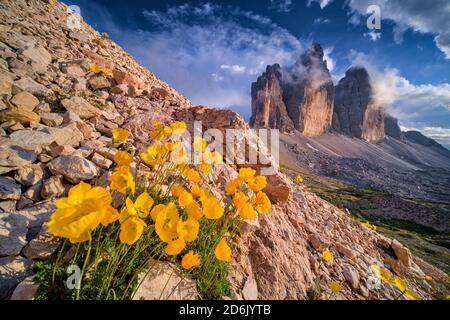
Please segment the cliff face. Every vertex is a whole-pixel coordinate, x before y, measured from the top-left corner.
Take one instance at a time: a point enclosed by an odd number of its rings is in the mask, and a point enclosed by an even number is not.
[[[323,134],[330,128],[331,124],[333,105],[333,84],[331,78],[324,56],[323,50],[320,45],[315,43],[303,54],[294,66],[289,72],[290,77],[290,81],[285,83],[284,88],[284,95],[288,112],[294,123],[295,128],[307,136],[317,136]]]
[[[294,127],[292,120],[289,117],[283,100],[281,78],[282,76],[279,64],[275,64],[267,67],[266,71],[258,78],[256,82],[252,83],[251,91],[252,101],[252,115],[250,119],[250,125],[255,128],[276,128],[285,133],[293,133]]]
[[[326,132],[331,126],[333,103],[333,85],[329,71],[324,60],[324,54],[320,44],[313,44],[300,58],[294,66],[286,73],[286,77],[282,78],[281,67],[277,64],[267,67],[266,71],[252,85],[252,115],[250,121],[251,127],[262,127],[277,128],[284,133],[291,133],[295,128],[307,136],[317,136]]]
[[[382,109],[373,101],[373,90],[370,81],[369,74],[365,68],[353,67],[346,72],[345,78],[341,79],[335,89],[335,98],[333,120],[333,128],[338,131],[344,134],[363,139],[370,142],[375,142],[384,138],[384,115]]]
[[[398,140],[404,140],[404,136],[398,124],[398,119],[395,118],[389,115],[385,115],[384,120],[384,124],[385,134]]]

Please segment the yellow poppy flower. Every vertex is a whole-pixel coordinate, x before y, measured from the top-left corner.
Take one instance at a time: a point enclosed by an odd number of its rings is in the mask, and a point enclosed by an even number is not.
[[[222,217],[224,213],[224,208],[221,206],[219,201],[214,197],[204,192],[201,196],[201,200],[203,208],[203,214],[209,219],[216,220]]]
[[[193,201],[193,197],[192,194],[187,191],[183,189],[183,191],[181,191],[178,198],[179,200],[179,204],[184,207],[186,207]]]
[[[194,254],[194,252],[193,251],[189,251],[188,253],[184,255],[181,262],[181,266],[185,269],[191,269],[200,265],[200,258],[198,254]]]
[[[187,129],[187,124],[185,122],[179,121],[177,121],[170,124],[170,128],[174,131],[172,132],[176,134],[181,134],[185,132]]]
[[[109,207],[105,209],[102,217],[100,222],[101,222],[102,225],[106,226],[118,220],[119,220],[119,215],[118,211],[114,208],[113,207]]]
[[[132,245],[140,238],[146,226],[146,224],[143,220],[136,216],[130,216],[121,224],[119,238],[121,243]]]
[[[182,251],[186,246],[185,242],[184,240],[180,238],[169,242],[165,249],[164,248],[165,253],[171,256],[177,255],[182,252]]]
[[[189,181],[193,183],[199,183],[201,180],[201,178],[198,172],[194,169],[189,169],[186,176]]]
[[[327,249],[323,251],[322,256],[322,257],[324,261],[328,262],[332,261],[334,257],[333,258],[333,254],[328,250],[330,249]]]
[[[406,292],[407,288],[406,282],[402,279],[398,277],[395,277],[394,282],[394,283],[397,287],[402,293]]]
[[[425,279],[427,281],[431,281],[434,279],[430,276],[425,276],[424,280]]]
[[[112,131],[113,139],[113,143],[119,143],[124,141],[127,139],[129,135],[129,131],[121,128],[114,128]]]
[[[101,67],[94,63],[95,64],[91,64],[90,67],[90,71],[96,74],[100,73],[102,71],[101,68]]]
[[[409,289],[408,288],[404,294],[404,296],[410,300],[419,300],[419,298],[417,294],[411,290]]]
[[[158,204],[160,205],[157,205],[151,210],[150,215],[153,221],[156,222],[157,218],[160,213],[166,209],[166,205],[162,204]]]
[[[202,138],[198,136],[195,136],[194,138],[193,145],[192,143],[195,152],[203,152],[205,149],[207,145],[207,141]]]
[[[256,172],[256,171],[250,168],[242,168],[239,170],[239,174],[238,176],[242,181],[247,182],[251,180],[254,176]]]
[[[133,202],[130,198],[126,198],[126,205],[122,211],[123,212],[127,215],[136,216],[141,217],[139,218],[144,218],[148,216],[152,207],[154,203],[153,199],[149,196],[147,192],[143,192],[141,195],[140,194],[134,203]]]
[[[110,187],[114,190],[116,190],[121,193],[124,194],[126,193],[128,189],[132,189],[131,190],[133,194],[135,191],[135,184],[133,176],[130,171],[128,167],[120,166],[116,167],[113,173],[109,179],[110,183]]]
[[[191,188],[191,192],[193,196],[198,197],[200,197],[201,193],[205,190],[203,188],[196,185],[193,185]]]
[[[257,192],[261,191],[262,190],[266,187],[267,183],[266,178],[265,176],[257,176],[253,178],[248,182],[248,184],[249,188],[254,191]]]
[[[182,144],[178,144],[171,152],[170,154],[170,158],[173,163],[178,165],[185,164],[187,163],[188,155],[186,150]]]
[[[266,213],[270,210],[271,206],[271,203],[265,192],[259,191],[257,194],[255,199],[254,200],[255,208],[258,213],[262,214]]]
[[[218,151],[217,150],[213,151],[211,151],[208,149],[207,148],[203,154],[203,162],[210,165],[217,165],[222,163],[223,158],[222,154]]]
[[[257,216],[255,211],[253,207],[250,203],[246,203],[241,207],[239,208],[238,213],[241,218],[245,220],[252,220],[256,219]]]
[[[156,216],[155,230],[158,235],[163,242],[169,243],[177,237],[177,225],[179,218],[178,211],[174,203],[169,203],[164,210],[163,210]]]
[[[301,184],[303,182],[303,178],[301,176],[297,175],[293,180],[294,183],[297,184]]]
[[[340,283],[334,280],[332,282],[331,280],[330,286],[330,290],[331,288],[332,293],[337,293],[341,291],[342,289],[342,287]]]
[[[188,219],[185,221],[179,220],[178,224],[177,225],[177,232],[179,239],[183,239],[187,242],[191,242],[195,240],[198,236],[199,228],[200,227],[198,221],[197,221],[193,219]]]
[[[114,156],[114,160],[117,164],[119,166],[129,167],[133,159],[133,157],[128,152],[119,150],[119,151],[116,152]]]
[[[239,209],[243,207],[244,205],[248,203],[249,199],[249,197],[245,195],[245,194],[241,192],[236,192],[234,196],[232,202],[233,200],[233,204]]]
[[[67,238],[73,243],[83,242],[88,240],[91,232],[101,223],[106,224],[117,218],[117,212],[110,206],[112,199],[110,194],[106,189],[99,187],[93,187],[81,181],[78,185],[73,187],[69,190],[67,198],[62,198],[56,201],[56,206],[57,210],[51,215],[48,225],[49,231],[54,235],[60,237]]]
[[[188,216],[190,219],[199,220],[203,217],[203,212],[200,206],[196,201],[192,201],[186,208]]]
[[[211,169],[211,166],[205,163],[201,163],[199,166],[200,171],[204,173],[209,173]]]
[[[393,284],[393,277],[391,273],[386,269],[382,268],[380,271],[380,279],[384,282]]]
[[[113,77],[113,74],[111,70],[107,68],[106,67],[103,71],[103,75],[106,77]]]
[[[231,257],[231,249],[228,245],[225,239],[221,239],[215,249],[215,256],[219,261],[226,262],[230,262],[232,258]]]
[[[170,190],[172,195],[175,197],[179,197],[184,190],[185,192],[184,188],[178,185],[173,185]]]
[[[154,145],[149,146],[146,153],[141,153],[141,157],[144,162],[148,165],[159,165],[164,163],[167,159],[164,157],[166,152],[164,146],[156,144],[152,144]]]
[[[225,187],[225,191],[229,194],[232,195],[236,193],[238,188],[239,188],[242,183],[243,182],[239,179],[237,178],[228,182]]]

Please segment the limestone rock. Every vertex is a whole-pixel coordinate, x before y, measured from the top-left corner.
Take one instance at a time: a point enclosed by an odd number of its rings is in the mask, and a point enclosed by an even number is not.
[[[52,59],[50,53],[44,48],[40,46],[37,47],[29,48],[23,51],[22,55],[30,59],[32,63],[33,68],[37,71],[45,71],[47,67],[51,62]]]
[[[42,187],[40,194],[43,199],[57,198],[63,195],[65,191],[64,185],[62,181],[62,176],[58,175],[57,176],[53,176],[43,182]]]
[[[17,167],[24,166],[31,163],[35,161],[37,156],[35,152],[30,150],[25,149],[19,146],[0,145],[0,166],[11,167]]]
[[[334,95],[333,84],[327,65],[322,47],[319,44],[315,43],[303,53],[300,58],[292,68],[288,70],[289,80],[285,82],[284,89],[284,97],[288,113],[294,124],[295,128],[308,137],[318,136],[326,132],[331,126]]]
[[[257,300],[258,296],[257,282],[252,278],[248,278],[246,281],[242,290],[242,295],[245,300]]]
[[[346,280],[354,290],[358,289],[359,284],[360,280],[360,276],[356,269],[351,266],[352,265],[346,264],[343,267],[343,274]]]
[[[14,256],[19,254],[27,242],[26,237],[28,230],[28,220],[24,217],[16,213],[0,212],[0,256]]]
[[[41,165],[37,164],[32,164],[24,166],[23,166],[19,168],[16,172],[15,177],[16,181],[17,181],[23,185],[30,186],[35,184],[40,181],[43,177],[44,173],[43,168]]]
[[[50,234],[47,228],[46,224],[44,224],[41,229],[38,236],[30,241],[27,246],[23,250],[23,254],[29,259],[35,260],[36,259],[42,260],[50,258],[54,252],[58,249],[60,243],[61,243],[60,239],[56,238]]]
[[[345,77],[341,79],[335,89],[335,102],[333,120],[333,128],[347,135],[363,139],[370,142],[375,142],[381,140],[385,136],[384,119],[384,115],[381,110],[381,106],[377,105],[373,99],[373,89],[370,82],[370,77],[366,69],[361,67],[353,67],[346,71]]]
[[[7,71],[8,70],[0,69],[0,96],[7,95],[11,93],[12,84],[13,84],[15,77],[15,75],[14,74]]]
[[[65,99],[61,101],[61,105],[68,111],[74,112],[76,114],[82,119],[87,119],[91,118],[95,116],[99,116],[101,115],[101,111],[93,106],[83,98],[81,97],[73,97],[69,99]]]
[[[48,126],[54,127],[57,126],[61,125],[63,122],[63,118],[60,114],[56,113],[52,113],[42,112],[38,115],[40,115],[41,119],[42,122]]]
[[[77,123],[72,123],[58,127],[50,127],[46,130],[54,137],[54,142],[62,146],[68,146],[77,147],[84,138],[83,134],[78,129]]]
[[[98,166],[103,169],[109,169],[113,163],[112,162],[112,161],[108,159],[97,153],[94,153],[94,154],[91,160]]]
[[[20,257],[2,257],[0,260],[0,299],[4,299],[10,295],[16,286],[28,276],[31,265],[31,261]]]
[[[31,276],[26,278],[21,282],[20,282],[14,290],[10,298],[10,300],[33,300],[38,289],[38,285],[33,283],[33,277]]]
[[[6,121],[13,120],[18,122],[22,124],[28,125],[33,122],[34,122],[38,123],[40,120],[40,116],[32,111],[30,111],[26,109],[20,109],[16,107],[0,112],[0,121]]]
[[[39,100],[33,95],[27,92],[23,91],[15,95],[15,96],[9,101],[20,109],[26,109],[29,111],[33,111],[34,108],[39,104]]]
[[[61,156],[48,163],[48,167],[51,172],[55,175],[62,175],[70,182],[76,184],[82,181],[86,180],[90,180],[99,175],[98,168],[90,161],[79,156]]]
[[[15,81],[14,82],[12,86],[12,93],[15,94],[19,93],[23,91],[26,91],[35,95],[48,96],[52,93],[50,89],[47,88],[41,84],[38,83],[29,77],[24,77],[19,80]]]
[[[412,258],[410,250],[403,245],[398,241],[395,238],[391,243],[391,247],[395,253],[398,259],[404,266],[408,268],[411,267],[412,262]]]
[[[144,272],[139,275],[138,280],[139,285],[136,290],[133,296],[133,300],[192,300],[196,299],[198,293],[197,292],[196,283],[188,276],[182,275],[175,265],[159,261],[151,261],[148,265],[152,267],[148,272]]]
[[[108,88],[112,85],[111,84],[107,78],[105,76],[101,75],[98,75],[91,77],[88,81],[90,87],[94,90],[98,90]]]
[[[9,136],[10,141],[9,144],[13,146],[17,146],[23,148],[27,150],[31,150],[36,151],[44,148],[49,145],[54,141],[55,141],[55,137],[49,133],[44,131],[36,130],[20,130],[16,131]]]
[[[252,115],[249,122],[251,127],[258,128],[275,128],[285,133],[291,133],[295,129],[291,119],[289,118],[285,104],[283,100],[282,91],[281,71],[279,65],[276,64],[272,66],[267,66],[266,71],[260,76],[256,82],[252,83],[251,91],[252,101]]]
[[[11,177],[0,176],[0,200],[19,200],[21,195],[21,188],[19,184],[15,183],[14,179],[10,178]]]

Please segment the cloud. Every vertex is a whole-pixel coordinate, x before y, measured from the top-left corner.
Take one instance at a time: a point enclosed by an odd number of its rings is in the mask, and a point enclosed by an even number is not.
[[[292,0],[270,0],[270,2],[269,9],[278,11],[279,12],[287,13],[287,12],[291,11],[293,7],[293,3]]]
[[[311,6],[312,3],[315,2],[319,4],[321,9],[323,9],[333,1],[334,0],[308,0],[307,5],[308,7]]]
[[[376,32],[374,29],[373,31],[362,34],[366,37],[369,37],[372,41],[376,42],[377,41],[381,38],[381,32]]]
[[[428,33],[436,35],[434,40],[438,48],[444,53],[446,58],[450,60],[450,2],[446,0],[423,1],[423,0],[349,0],[348,5],[354,14],[361,15],[366,15],[366,10],[369,5],[378,5],[381,10],[381,18],[391,20],[395,22],[394,33],[394,39],[397,43],[401,43],[403,34],[406,30],[410,29],[416,32],[424,33]]]
[[[316,18],[313,22],[313,24],[327,24],[331,22],[331,20],[327,18],[319,17],[320,18]]]
[[[303,51],[304,45],[300,40],[268,18],[236,7],[206,3],[199,5],[186,4],[177,6],[169,6],[162,10],[147,10],[142,13],[151,25],[151,31],[141,30],[139,32],[127,30],[122,31],[122,43],[142,64],[146,66],[160,78],[189,98],[193,103],[238,110],[246,119],[251,111],[250,85],[263,72],[268,64],[279,63],[283,65],[293,65],[296,53]]]
[[[446,139],[450,139],[450,84],[446,83],[436,85],[426,84],[415,85],[402,76],[398,70],[394,68],[386,68],[383,70],[379,70],[373,60],[367,55],[353,50],[349,57],[352,65],[365,67],[368,71],[370,75],[376,101],[378,105],[387,107],[389,113],[398,118],[401,125],[407,127],[418,128],[420,132],[423,128],[442,128],[442,134],[449,134]]]
[[[323,50],[324,52],[324,60],[326,60],[328,69],[331,73],[333,71],[336,65],[336,64],[334,60],[331,56],[332,51],[333,53],[334,47],[328,47]]]

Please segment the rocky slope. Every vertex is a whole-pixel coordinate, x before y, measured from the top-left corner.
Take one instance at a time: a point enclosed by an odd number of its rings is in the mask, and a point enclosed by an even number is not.
[[[248,128],[240,116],[231,111],[192,106],[189,101],[136,62],[114,42],[103,38],[82,20],[80,31],[67,29],[67,6],[55,1],[4,0],[0,4],[0,203],[0,299],[11,297],[15,299],[32,298],[35,288],[31,279],[33,261],[48,259],[60,243],[47,233],[45,223],[54,208],[55,198],[65,195],[70,187],[81,180],[106,185],[115,149],[109,149],[112,129],[119,126],[131,130],[132,138],[126,149],[135,155],[143,148],[153,120],[169,121],[181,118],[190,124],[195,120],[202,120],[204,128]],[[395,298],[400,294],[393,285],[386,285],[376,290],[369,290],[370,282],[368,277],[371,264],[377,263],[406,279],[408,286],[426,300],[446,281],[447,276],[411,254],[404,246],[364,227],[346,213],[291,182],[282,173],[268,177],[267,192],[274,204],[270,212],[253,222],[244,224],[240,249],[235,248],[230,277],[233,289],[230,297],[238,299],[302,299],[314,297],[324,299],[330,298],[329,282],[333,279],[342,283],[343,291],[330,297],[342,299]],[[154,274],[139,294],[150,299],[170,265],[162,261],[161,272]],[[237,174],[234,166],[222,165],[217,172],[218,182],[222,184]],[[93,63],[112,69],[113,77],[91,73],[89,66]],[[323,264],[321,252],[328,247],[336,258],[328,265]],[[192,282],[189,290],[177,289],[177,297],[192,298]],[[423,281],[425,275],[433,276],[433,282]]]

